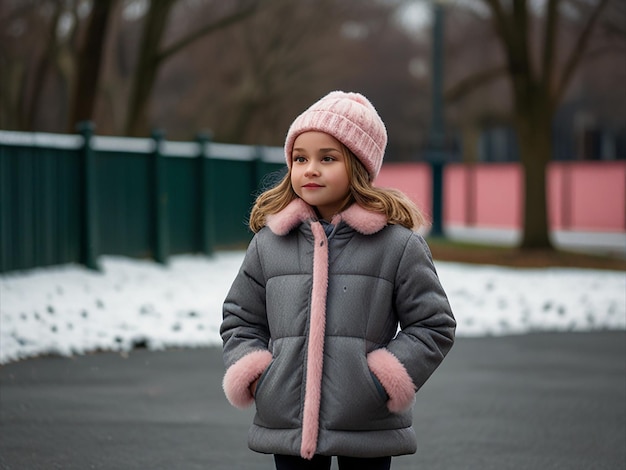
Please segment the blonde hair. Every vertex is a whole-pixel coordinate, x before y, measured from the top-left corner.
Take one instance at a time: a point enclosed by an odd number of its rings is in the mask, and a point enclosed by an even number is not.
[[[394,189],[374,187],[371,182],[368,171],[356,156],[346,147],[342,143],[342,151],[345,157],[345,162],[350,181],[350,193],[340,212],[348,208],[351,204],[356,203],[367,210],[385,214],[389,224],[398,224],[410,229],[416,230],[425,224],[425,218],[417,206],[402,192]],[[291,202],[298,197],[291,184],[291,166],[288,172],[277,185],[258,196],[251,211],[249,222],[250,229],[255,233],[265,226],[267,216],[281,211]]]

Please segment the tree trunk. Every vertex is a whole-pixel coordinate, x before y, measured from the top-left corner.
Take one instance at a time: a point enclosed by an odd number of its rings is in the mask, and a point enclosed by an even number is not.
[[[35,67],[32,91],[26,113],[20,123],[20,128],[24,130],[33,130],[36,126],[37,117],[41,108],[41,104],[44,87],[54,59],[54,56],[59,46],[56,33],[61,15],[61,7],[60,3],[55,3],[53,13],[49,25],[49,29],[46,34],[48,41],[41,57],[38,61]]]
[[[139,136],[144,135],[148,132],[149,120],[149,99],[155,84],[160,66],[167,59],[199,39],[231,25],[246,18],[254,13],[258,2],[250,3],[246,8],[237,10],[233,13],[205,26],[190,34],[165,50],[160,50],[160,45],[171,9],[178,0],[161,0],[150,2],[150,8],[146,18],[141,42],[137,69],[134,75],[129,102],[129,108],[124,133],[128,136]]]
[[[139,50],[138,64],[133,79],[129,101],[128,113],[124,131],[126,136],[145,136],[148,132],[148,110],[149,98],[155,83],[159,67],[159,47],[166,25],[170,10],[176,0],[162,0],[155,2],[150,2],[150,8],[146,18]]]
[[[93,119],[96,98],[106,32],[109,18],[115,4],[115,0],[95,1],[83,47],[80,53],[76,86],[72,95],[71,109],[67,127],[70,133],[75,132],[75,126],[78,122]]]
[[[548,219],[546,177],[548,163],[551,157],[551,116],[544,115],[537,117],[530,113],[528,115],[519,117],[517,122],[519,141],[520,155],[524,172],[524,185],[523,234],[520,249],[554,249],[550,237],[550,229]]]

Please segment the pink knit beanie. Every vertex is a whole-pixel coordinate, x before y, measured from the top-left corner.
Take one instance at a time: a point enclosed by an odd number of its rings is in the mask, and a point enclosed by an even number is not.
[[[309,131],[320,131],[331,135],[351,150],[366,168],[372,181],[376,178],[381,167],[387,141],[387,132],[384,124],[374,107],[369,100],[359,93],[348,93],[340,91],[333,91],[315,103],[295,119],[287,134],[284,148],[287,165],[291,167],[293,144],[299,134]]]

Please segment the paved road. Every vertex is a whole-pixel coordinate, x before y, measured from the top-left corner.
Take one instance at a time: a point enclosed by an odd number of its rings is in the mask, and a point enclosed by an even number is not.
[[[271,457],[249,452],[245,442],[251,411],[242,412],[229,407],[220,389],[223,370],[219,348],[154,352],[139,350],[125,356],[109,352],[73,358],[43,358],[10,364],[0,368],[0,469],[168,469],[273,469]],[[576,334],[564,333],[476,339],[460,338],[445,362],[418,395],[415,417],[420,448],[417,454],[393,459],[393,470],[507,469],[626,470],[626,332],[605,332]]]

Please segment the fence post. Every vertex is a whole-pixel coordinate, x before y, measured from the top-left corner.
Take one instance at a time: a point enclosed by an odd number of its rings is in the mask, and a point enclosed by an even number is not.
[[[77,129],[84,139],[82,150],[81,169],[82,182],[81,189],[81,212],[80,237],[81,243],[80,262],[89,269],[96,270],[100,270],[97,261],[96,208],[95,165],[95,159],[92,144],[92,140],[94,132],[94,124],[90,121],[84,121],[77,124]]]
[[[444,162],[436,157],[430,161],[432,176],[432,224],[430,234],[433,237],[444,237],[443,222],[443,184]]]
[[[197,172],[198,176],[199,206],[198,208],[200,224],[199,231],[199,248],[201,252],[208,256],[213,254],[215,242],[215,212],[211,181],[213,174],[213,170],[210,157],[207,153],[208,145],[211,139],[211,134],[204,132],[200,132],[196,137],[200,150],[198,156]]]
[[[165,161],[163,156],[161,147],[164,139],[164,132],[158,128],[152,131],[151,137],[154,141],[154,150],[152,162],[152,177],[153,221],[152,225],[153,233],[153,244],[154,260],[159,263],[166,264],[167,262],[169,247],[168,238],[168,196],[165,181]]]

